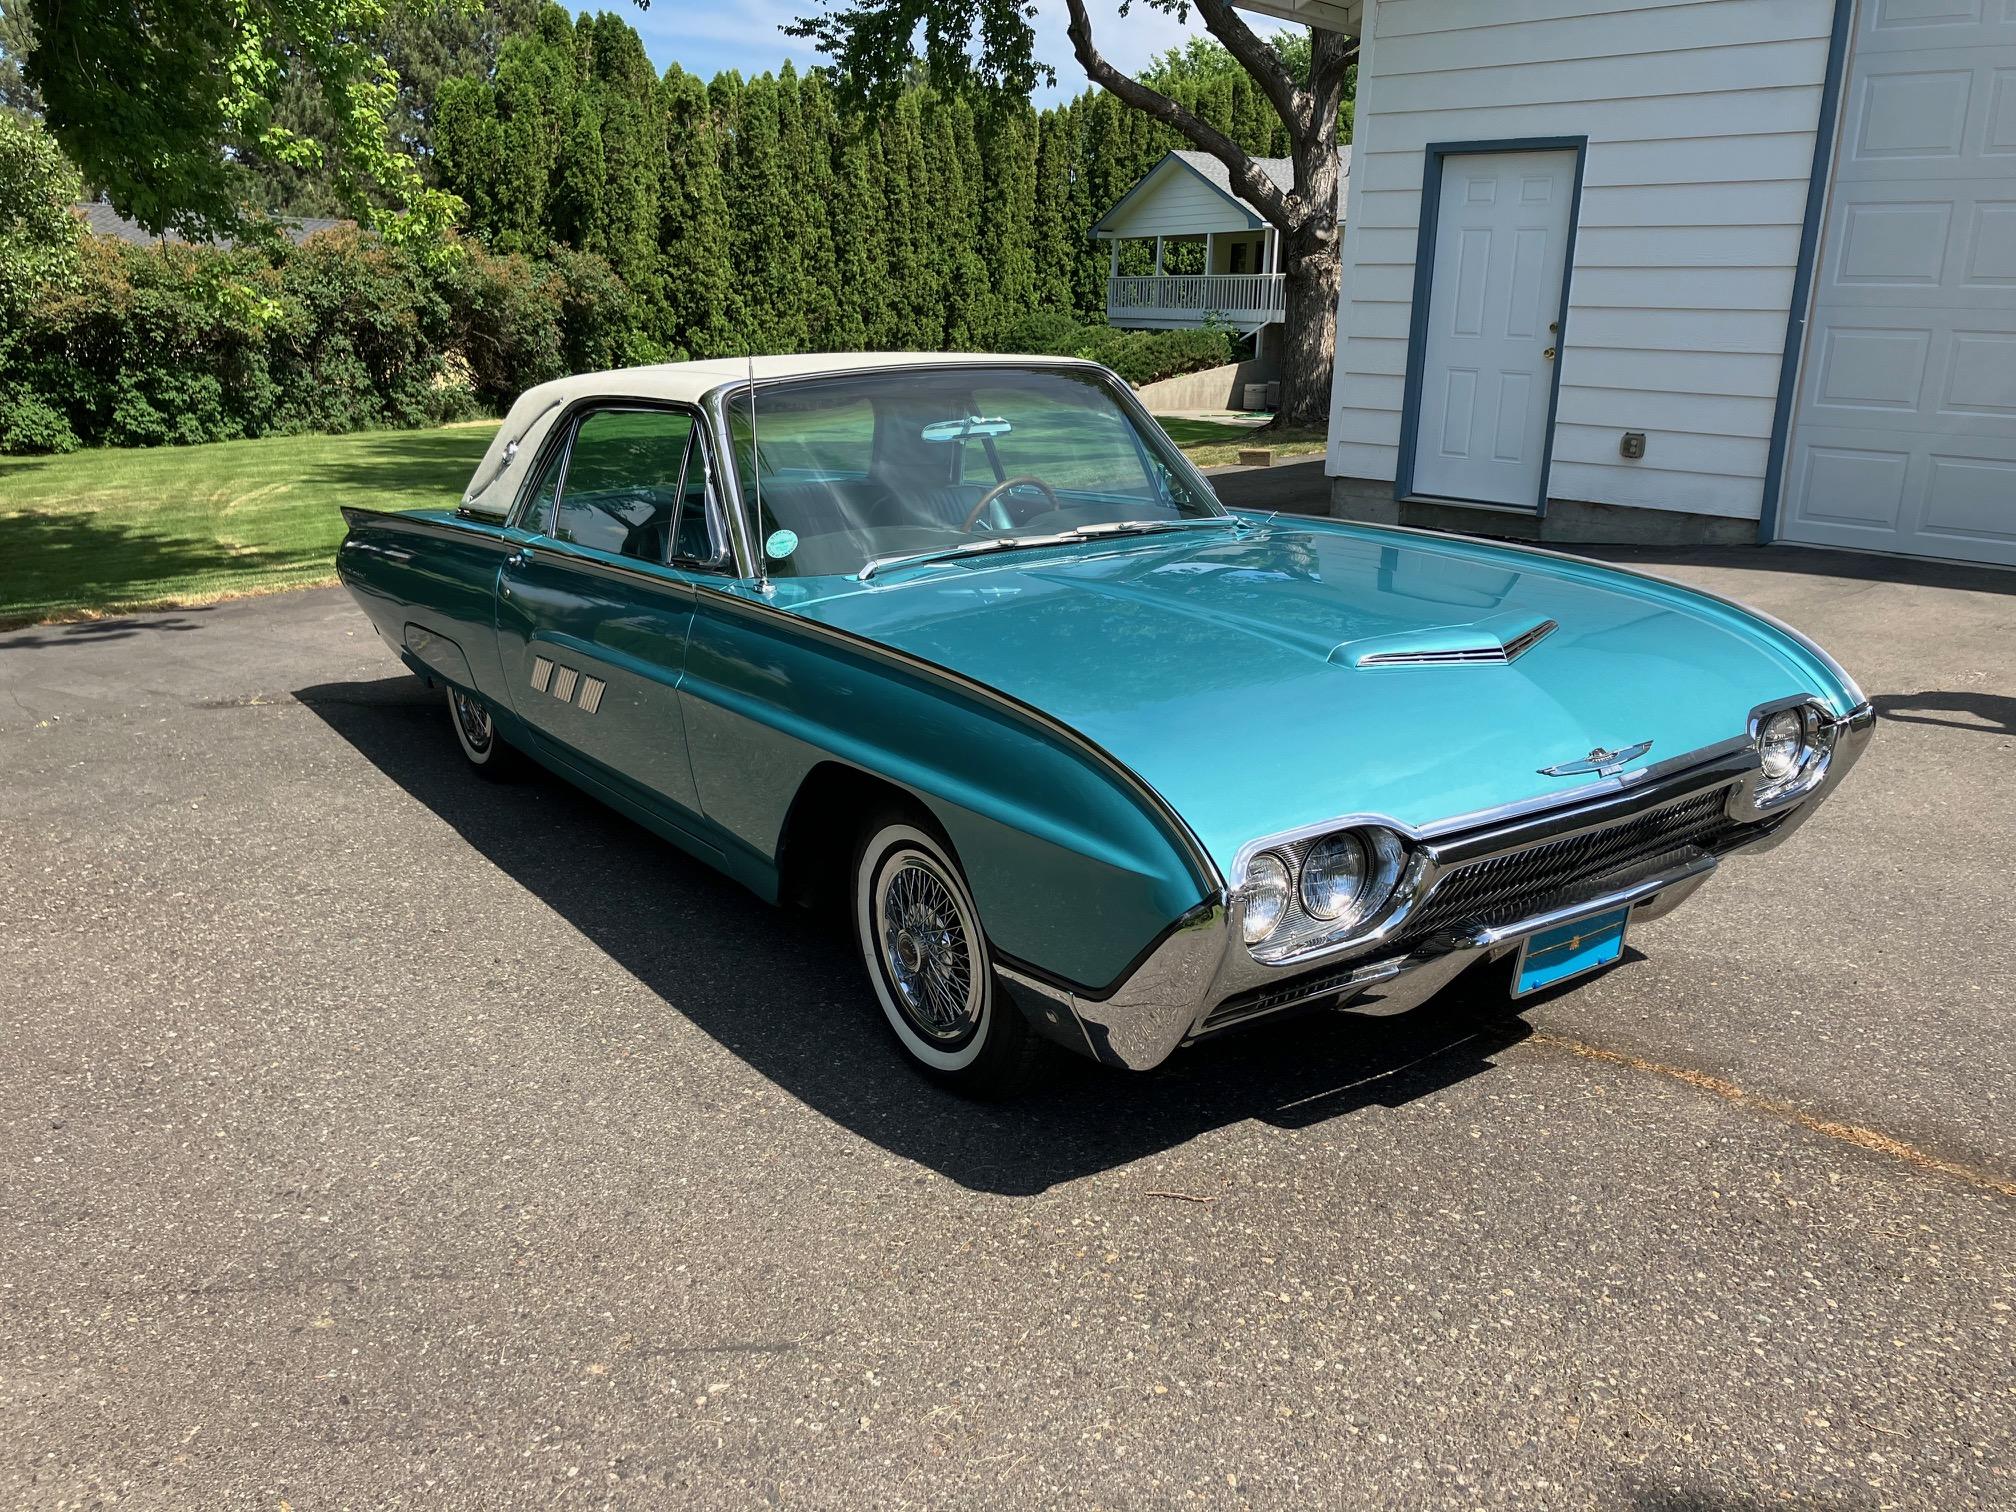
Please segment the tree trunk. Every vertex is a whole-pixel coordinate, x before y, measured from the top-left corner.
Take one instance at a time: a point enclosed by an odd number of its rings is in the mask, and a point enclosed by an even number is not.
[[[1283,236],[1285,319],[1281,341],[1281,401],[1278,424],[1321,429],[1328,425],[1340,280],[1340,264],[1337,233],[1334,224]]]

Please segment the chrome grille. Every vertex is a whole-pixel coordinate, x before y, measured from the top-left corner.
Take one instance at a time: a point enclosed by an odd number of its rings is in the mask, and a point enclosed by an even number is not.
[[[1278,986],[1258,988],[1232,996],[1211,1009],[1197,1029],[1201,1033],[1211,1032],[1248,1019],[1307,1002],[1313,1002],[1341,992],[1351,985],[1358,972],[1358,965],[1354,964],[1324,972],[1305,973]]]
[[[1505,924],[1541,910],[1579,885],[1688,847],[1719,851],[1741,830],[1756,834],[1756,826],[1743,826],[1725,816],[1728,789],[1725,784],[1604,828],[1459,865],[1443,877],[1404,926],[1400,940],[1409,944],[1459,926]]]

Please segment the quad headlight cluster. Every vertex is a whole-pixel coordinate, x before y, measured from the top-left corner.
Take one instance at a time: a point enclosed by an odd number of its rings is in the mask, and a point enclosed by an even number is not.
[[[1263,850],[1247,863],[1241,888],[1243,938],[1248,947],[1272,946],[1286,951],[1314,941],[1344,939],[1386,910],[1406,868],[1407,848],[1398,835],[1379,826],[1363,826]]]
[[[1751,799],[1758,809],[1770,807],[1810,790],[1824,776],[1831,744],[1831,729],[1817,705],[1799,704],[1760,714],[1753,718],[1754,739],[1759,759],[1759,773]]]

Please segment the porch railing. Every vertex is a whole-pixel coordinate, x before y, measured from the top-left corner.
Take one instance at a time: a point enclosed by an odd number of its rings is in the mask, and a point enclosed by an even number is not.
[[[1192,316],[1200,326],[1206,317],[1215,313],[1236,324],[1265,323],[1285,318],[1284,274],[1205,274],[1197,275],[1109,276],[1108,314],[1166,317]]]

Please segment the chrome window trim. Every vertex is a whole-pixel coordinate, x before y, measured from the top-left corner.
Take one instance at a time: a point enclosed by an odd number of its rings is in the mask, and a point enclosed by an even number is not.
[[[508,528],[516,529],[551,540],[560,496],[571,457],[575,415],[564,410],[550,428],[546,440],[519,486],[519,492],[503,523]],[[547,510],[543,528],[528,521],[539,485],[549,464],[557,466],[553,499]]]
[[[671,413],[687,417],[691,423],[679,476],[681,515],[685,507],[684,490],[694,440],[709,428],[709,416],[703,407],[684,401],[588,396],[573,401],[554,422],[539,455],[539,465],[530,471],[505,525],[535,536],[548,548],[577,544],[558,541],[554,528],[564,495],[575,440],[582,422],[598,413]],[[705,477],[705,507],[710,539],[717,549],[718,559],[708,564],[670,555],[672,537],[668,537],[667,559],[653,564],[683,571],[716,575],[740,575],[725,525],[725,511],[719,501],[718,476],[709,442],[701,441]],[[560,468],[552,503],[542,527],[526,520],[538,482],[557,448]],[[578,548],[617,561],[643,561],[588,547]]]

